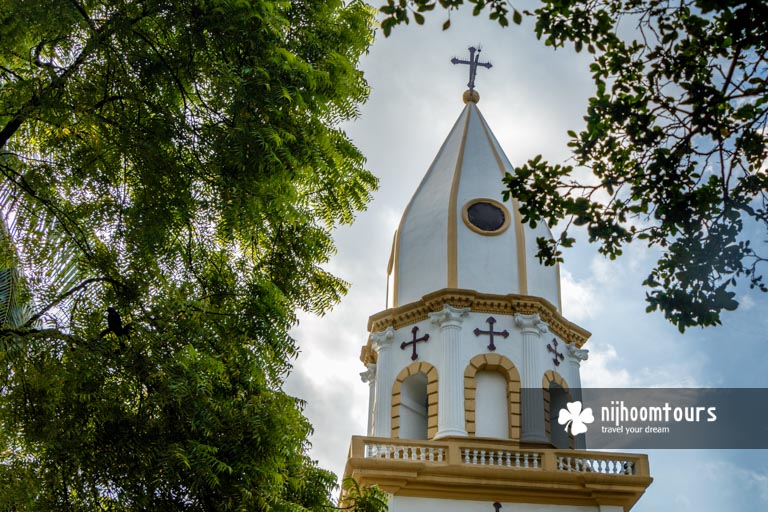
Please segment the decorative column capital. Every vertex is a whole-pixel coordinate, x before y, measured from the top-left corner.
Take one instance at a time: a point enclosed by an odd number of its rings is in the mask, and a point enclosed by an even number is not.
[[[566,345],[569,355],[578,363],[579,363],[588,359],[589,350],[585,349],[579,349],[574,345],[568,344]]]
[[[392,326],[388,326],[385,330],[371,333],[371,342],[374,349],[377,353],[389,348],[392,344],[395,336],[394,330]]]
[[[528,315],[519,313],[514,316],[515,323],[524,333],[535,334],[542,334],[548,332],[548,327],[546,323],[542,321],[538,313]]]
[[[361,380],[365,383],[369,383],[371,384],[375,382],[376,370],[376,364],[368,364],[366,371],[360,373]]]
[[[438,324],[441,328],[449,326],[458,326],[463,322],[464,318],[468,316],[469,308],[457,308],[446,304],[441,311],[435,312],[429,314],[432,323]]]

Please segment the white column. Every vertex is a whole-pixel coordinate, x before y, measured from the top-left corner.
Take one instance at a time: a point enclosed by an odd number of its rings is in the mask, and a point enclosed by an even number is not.
[[[533,443],[548,443],[545,426],[544,405],[542,382],[544,370],[541,358],[541,334],[548,332],[548,327],[540,318],[538,314],[527,315],[515,314],[515,324],[522,330],[522,361],[521,382],[522,386],[521,399],[522,404],[521,419],[521,441]]]
[[[391,326],[383,331],[371,333],[372,348],[377,352],[377,363],[374,408],[374,416],[373,435],[377,437],[391,437],[391,398],[392,374],[391,347],[394,337],[394,330]]]
[[[363,382],[369,384],[369,395],[367,431],[366,430],[368,436],[373,436],[373,418],[375,399],[375,388],[376,364],[368,363],[366,372],[361,372],[360,376]]]
[[[566,345],[569,357],[568,359],[569,363],[570,371],[572,378],[569,382],[570,389],[580,390],[581,386],[580,375],[580,363],[588,359],[588,350],[584,349],[579,349],[574,345],[568,344]],[[574,399],[580,399],[580,397],[574,397]]]
[[[438,370],[438,431],[435,435],[435,439],[450,436],[468,436],[465,427],[464,402],[464,374],[461,365],[461,325],[469,310],[468,308],[456,308],[446,304],[440,312],[430,313],[430,317],[433,323],[440,326],[440,342],[441,364]]]
[[[572,400],[577,401],[582,401],[580,374],[580,362],[588,359],[588,350],[584,349],[578,349],[575,345],[567,344],[568,358],[570,370],[571,378],[569,382]],[[579,449],[586,449],[585,436],[574,436],[574,448]]]

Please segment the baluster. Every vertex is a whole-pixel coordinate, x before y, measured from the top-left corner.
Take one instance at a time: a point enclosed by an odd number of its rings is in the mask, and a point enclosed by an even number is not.
[[[443,460],[443,455],[444,451],[443,448],[439,448],[438,451],[438,462],[442,462],[444,459]]]
[[[572,464],[572,459],[571,457],[567,457],[566,462],[567,460],[567,469],[568,471],[572,471],[572,467],[571,462]]]
[[[433,462],[434,460],[434,449],[433,447],[429,447],[428,450],[428,461]]]
[[[511,466],[511,454],[510,452],[506,452],[506,466],[509,467]]]
[[[485,450],[481,450],[480,453],[481,453],[480,462],[481,465],[485,465],[486,463],[486,452]]]
[[[478,460],[477,458],[478,452],[477,450],[472,450],[472,464],[477,464]]]
[[[540,454],[534,453],[533,456],[533,467],[534,469],[538,469],[539,465],[538,459],[539,455]]]
[[[530,467],[529,466],[529,455],[528,453],[524,453],[523,461],[524,463],[523,467],[526,468]]]
[[[469,464],[470,462],[469,449],[465,448],[463,450],[464,459],[463,459],[465,464]]]
[[[520,454],[521,453],[517,452],[515,454],[515,467],[520,467]]]
[[[563,457],[559,456],[557,458],[557,469],[561,471],[563,470]]]

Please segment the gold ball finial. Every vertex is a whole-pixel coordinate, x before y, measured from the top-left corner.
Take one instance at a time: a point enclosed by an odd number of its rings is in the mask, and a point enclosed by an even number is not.
[[[476,104],[479,102],[480,96],[476,90],[472,89],[467,89],[463,94],[463,102],[466,104],[472,102]]]

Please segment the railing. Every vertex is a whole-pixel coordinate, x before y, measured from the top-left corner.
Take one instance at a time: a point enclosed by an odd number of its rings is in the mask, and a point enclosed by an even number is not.
[[[467,448],[462,448],[463,460],[464,464],[497,466],[502,467],[509,467],[538,469],[541,458],[541,454],[536,452],[529,452],[498,450],[490,450]]]
[[[387,443],[365,443],[365,458],[373,458],[399,460],[406,460],[428,462],[445,462],[445,447],[406,445]]]
[[[648,462],[646,455],[577,450],[542,449],[534,450],[516,448],[513,443],[471,438],[450,438],[437,441],[392,439],[354,436],[352,440],[350,458],[356,458],[423,463],[439,465],[468,465],[481,467],[506,468],[513,470],[564,472],[575,473],[588,473],[619,476],[649,476]]]
[[[617,458],[610,453],[606,454],[591,452],[587,457],[581,456],[567,455],[557,454],[557,470],[571,472],[591,472],[604,474],[621,475],[637,475],[637,461],[627,457]]]

